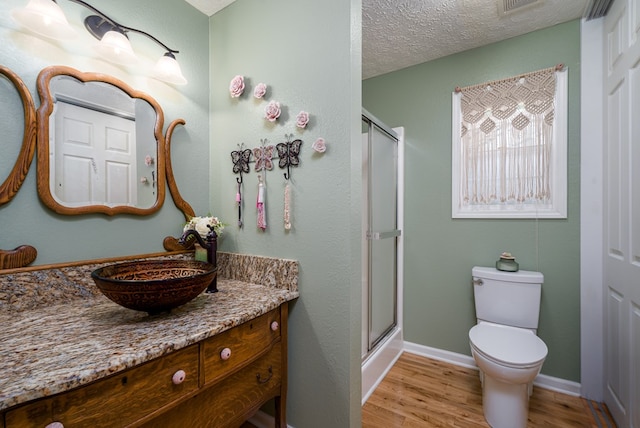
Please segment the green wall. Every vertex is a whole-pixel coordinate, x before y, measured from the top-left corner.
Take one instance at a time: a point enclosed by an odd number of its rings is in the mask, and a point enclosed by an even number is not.
[[[185,118],[187,126],[176,128],[172,148],[173,167],[182,195],[199,212],[208,211],[210,188],[208,177],[209,129],[208,18],[182,0],[141,0],[133,2],[126,0],[115,0],[94,4],[105,13],[125,25],[147,31],[172,48],[180,51],[177,57],[189,85],[175,87],[148,77],[146,72],[165,51],[142,35],[130,34],[133,48],[141,59],[136,66],[122,67],[100,60],[94,52],[95,39],[84,29],[82,21],[88,10],[67,0],[61,0],[59,4],[78,33],[76,39],[67,41],[46,40],[21,29],[11,18],[10,10],[26,6],[27,0],[3,0],[0,6],[0,63],[17,73],[29,88],[38,107],[39,101],[36,89],[36,77],[42,68],[52,65],[67,65],[83,71],[95,71],[113,75],[137,89],[151,94],[164,109],[165,127],[175,118]],[[179,236],[185,218],[175,207],[169,194],[162,209],[154,215],[143,217],[125,215],[110,217],[103,215],[59,216],[39,202],[36,190],[35,157],[29,173],[19,193],[10,203],[0,206],[0,249],[11,249],[23,244],[32,244],[38,251],[37,264],[163,251],[162,240],[167,235]],[[0,79],[0,127],[2,134],[0,165],[0,182],[5,180],[17,156],[22,139],[23,123],[22,105],[16,92],[6,79]]]
[[[545,275],[538,335],[548,344],[549,353],[542,370],[544,374],[574,381],[580,381],[580,355],[579,200],[580,22],[574,21],[366,80],[363,84],[363,107],[390,126],[404,126],[406,147],[405,163],[404,336],[408,342],[469,355],[468,330],[476,322],[470,275],[472,266],[493,266],[501,252],[510,251],[516,256],[521,269],[540,271]],[[507,77],[556,65],[563,62],[569,69],[568,178],[568,218],[564,220],[484,220],[451,218],[451,95],[454,88]]]
[[[327,0],[322,2],[307,0],[284,0],[277,2],[257,2],[250,0],[239,0],[210,18],[211,74],[212,211],[230,225],[222,239],[222,248],[229,251],[297,259],[300,263],[300,298],[290,306],[288,424],[298,427],[337,427],[358,426],[360,419],[360,291],[360,215],[359,182],[351,167],[353,162],[359,165],[359,143],[352,149],[351,141],[360,142],[361,81],[359,43],[360,1]],[[283,226],[283,200],[285,181],[282,170],[275,164],[273,170],[266,173],[266,205],[268,227],[264,233],[257,228],[255,204],[258,180],[252,163],[250,173],[243,176],[244,227],[237,227],[236,180],[230,154],[242,142],[249,148],[258,147],[262,138],[272,145],[286,141],[285,133],[303,140],[299,167],[291,169],[292,209],[292,230],[286,231]],[[282,104],[282,114],[275,124],[263,119],[265,105],[272,99]],[[234,75],[243,75],[247,83],[245,93],[239,99],[230,97],[229,84]],[[311,113],[311,121],[304,131],[295,127],[295,117],[301,109]],[[269,86],[265,101],[253,99],[253,89],[261,81]],[[326,139],[328,149],[322,156],[311,150],[312,143],[319,137]],[[357,27],[352,40],[352,25]]]
[[[124,24],[145,30],[181,52],[177,57],[190,84],[176,88],[143,76],[143,67],[120,68],[93,57],[91,46],[95,42],[82,27],[83,8],[66,0],[58,2],[80,34],[75,42],[50,42],[22,31],[11,21],[9,10],[26,5],[26,0],[5,0],[0,7],[0,62],[20,74],[35,96],[35,78],[42,68],[56,63],[111,74],[154,96],[165,110],[166,124],[176,118],[184,118],[187,125],[176,128],[172,149],[173,169],[182,195],[200,215],[215,214],[229,225],[220,240],[220,250],[300,260],[300,298],[290,306],[288,423],[299,428],[360,426],[360,227],[360,124],[361,102],[360,30],[361,0],[349,0],[260,2],[239,0],[209,19],[182,0],[114,0],[97,6]],[[9,249],[25,243],[38,247],[38,264],[162,251],[162,239],[168,235],[179,236],[184,219],[169,196],[160,212],[147,217],[90,215],[60,217],[42,205],[37,196],[34,164],[24,185],[14,200],[0,207],[0,248]],[[291,171],[293,229],[285,232],[282,219],[284,184],[283,172],[277,166],[266,174],[268,230],[258,231],[255,221],[257,175],[253,170],[244,177],[244,228],[237,228],[236,185],[230,154],[240,142],[253,149],[264,137],[273,145],[284,141],[286,133],[303,140],[299,166]],[[3,155],[0,159],[0,176],[5,177],[13,165],[21,141],[22,107],[15,91],[0,78],[0,93],[11,102],[0,104]],[[283,106],[281,118],[273,125],[262,118],[266,101],[254,101],[251,91],[259,81],[269,85],[267,100],[278,100]],[[153,44],[131,34],[132,45],[150,66],[162,52]],[[228,85],[236,73],[247,77],[247,91],[241,99],[230,99]],[[311,122],[303,132],[295,127],[295,117],[301,109],[311,113]],[[322,136],[329,147],[322,156],[314,153],[310,145]]]

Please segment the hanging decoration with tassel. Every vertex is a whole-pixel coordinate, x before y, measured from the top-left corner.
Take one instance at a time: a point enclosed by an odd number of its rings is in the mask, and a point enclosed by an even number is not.
[[[242,205],[241,186],[241,181],[237,183],[237,190],[235,200],[237,204],[238,210],[238,223],[237,223],[240,228],[243,226],[242,217]]]
[[[284,175],[285,180],[284,205],[284,230],[291,230],[292,226],[291,215],[291,206],[292,191],[290,183],[291,175],[291,167],[297,167],[300,163],[299,155],[301,150],[302,140],[293,138],[293,134],[285,134],[286,142],[275,145],[267,145],[268,139],[261,139],[261,145],[252,150],[244,148],[244,143],[238,144],[238,150],[232,151],[231,156],[233,163],[233,173],[240,175],[236,178],[237,186],[235,200],[238,207],[238,227],[243,227],[242,204],[243,206],[242,193],[243,173],[249,173],[250,169],[251,156],[255,156],[255,170],[260,173],[258,177],[258,188],[256,200],[257,227],[263,231],[267,228],[266,214],[266,180],[265,171],[273,169],[273,162],[274,148],[277,152],[279,161],[278,166],[282,169],[286,168]]]
[[[285,135],[287,142],[277,144],[276,147],[279,157],[279,167],[282,169],[287,168],[287,172],[284,173],[284,177],[287,182],[285,186],[284,201],[284,226],[285,230],[289,230],[292,228],[291,217],[291,190],[289,182],[291,177],[290,170],[290,166],[299,166],[299,156],[302,143],[302,140],[298,139],[291,141],[293,134]]]
[[[238,206],[238,227],[243,227],[242,212],[242,184],[243,180],[242,175],[244,173],[249,173],[249,164],[252,152],[250,149],[244,149],[244,143],[238,144],[239,150],[230,152],[233,163],[233,172],[240,175],[236,178],[237,186],[237,190],[235,200]]]
[[[257,214],[257,227],[261,229],[262,231],[266,230],[267,224],[266,222],[265,209],[264,184],[262,175],[258,175],[259,184],[258,185],[257,204],[256,202]]]
[[[288,182],[285,187],[284,198],[284,230],[290,230],[292,226],[291,221],[290,213],[291,193],[290,186]]]
[[[258,175],[259,182],[256,206],[257,210],[257,227],[264,231],[267,227],[266,218],[265,195],[265,185],[266,179],[264,173],[267,170],[273,170],[273,165],[272,160],[275,146],[271,145],[267,145],[268,141],[267,139],[261,139],[261,146],[253,149],[254,158],[256,159],[255,172],[263,173]]]

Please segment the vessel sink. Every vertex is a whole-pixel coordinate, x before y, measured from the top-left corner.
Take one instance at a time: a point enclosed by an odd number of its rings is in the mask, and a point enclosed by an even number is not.
[[[217,268],[213,265],[206,262],[185,260],[146,260],[108,265],[95,270],[90,275],[101,292],[112,301],[126,308],[145,312],[152,314],[169,311],[190,301],[203,292],[215,278],[217,273]]]

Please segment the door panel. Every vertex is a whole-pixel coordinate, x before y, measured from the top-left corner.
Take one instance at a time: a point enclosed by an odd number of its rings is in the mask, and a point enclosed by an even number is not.
[[[125,118],[58,101],[56,105],[56,113],[55,134],[55,143],[49,146],[63,155],[54,157],[61,163],[54,168],[56,176],[51,178],[55,184],[54,196],[65,205],[105,204],[110,205],[133,205],[137,204],[136,153],[135,121]]]
[[[604,85],[606,99],[604,169],[604,278],[603,285],[607,298],[605,309],[605,401],[620,427],[640,427],[640,185],[640,126],[637,119],[640,115],[640,44],[638,40],[640,0],[615,1],[604,22],[605,34],[605,78]]]

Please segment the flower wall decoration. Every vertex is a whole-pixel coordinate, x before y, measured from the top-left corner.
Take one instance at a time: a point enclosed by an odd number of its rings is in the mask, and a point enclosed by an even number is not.
[[[275,101],[270,101],[266,107],[265,110],[265,117],[268,121],[273,122],[277,120],[281,113],[280,103]]]
[[[296,117],[296,126],[299,128],[305,128],[307,125],[309,121],[309,113],[305,111],[300,111]]]
[[[146,156],[145,157],[145,164],[146,166],[150,166],[154,164],[154,158],[152,156],[148,155]]]
[[[254,89],[254,90],[253,94],[256,99],[260,99],[264,97],[266,93],[267,89],[267,85],[263,83],[259,83]]]
[[[236,98],[240,96],[244,92],[245,86],[244,81],[244,77],[241,75],[237,75],[231,80],[230,84],[229,89],[231,97]]]
[[[314,150],[319,153],[324,153],[326,150],[326,144],[324,139],[322,138],[318,138],[312,145],[313,150]]]

